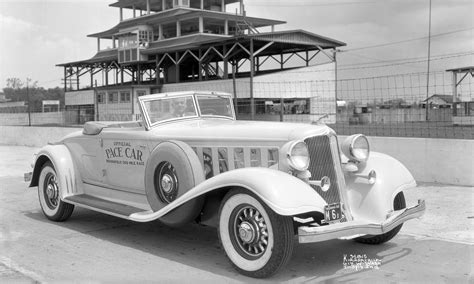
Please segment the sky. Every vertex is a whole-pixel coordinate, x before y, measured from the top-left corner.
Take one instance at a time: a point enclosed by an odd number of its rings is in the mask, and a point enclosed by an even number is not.
[[[338,79],[363,78],[382,75],[427,72],[429,17],[429,0],[251,0],[245,0],[247,15],[272,19],[284,20],[288,24],[277,26],[275,30],[286,30],[301,29],[345,42],[347,46],[340,48],[338,55]],[[115,1],[107,0],[0,0],[0,88],[5,87],[7,78],[16,77],[22,79],[31,78],[44,88],[60,86],[64,70],[54,65],[89,58],[95,54],[97,47],[96,39],[86,35],[109,29],[119,22],[119,9],[107,6]],[[431,22],[431,72],[442,71],[450,68],[474,65],[474,0],[431,0],[432,9]]]

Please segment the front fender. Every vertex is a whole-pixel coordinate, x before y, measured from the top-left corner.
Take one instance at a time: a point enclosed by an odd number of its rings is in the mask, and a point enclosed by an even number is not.
[[[306,183],[299,179],[286,173],[276,170],[265,168],[243,168],[220,174],[201,183],[184,194],[172,203],[155,212],[141,212],[130,215],[130,219],[140,222],[147,222],[157,219],[190,200],[212,191],[230,187],[242,187],[254,193],[274,211],[278,214],[286,216],[291,216],[313,211],[324,212],[324,207],[327,203]]]
[[[385,220],[388,214],[393,208],[393,200],[398,193],[409,188],[416,187],[416,182],[413,176],[405,166],[393,157],[377,152],[371,152],[369,158],[364,165],[360,165],[359,170],[356,174],[347,173],[345,177],[348,190],[348,197],[350,206],[354,219],[361,219],[376,222],[380,222]],[[375,184],[369,184],[367,179],[360,176],[367,176],[371,170],[375,170],[377,176]]]
[[[56,172],[60,187],[61,193],[61,200],[70,195],[78,194],[81,189],[80,183],[80,179],[72,157],[68,148],[62,144],[56,144],[54,145],[48,145],[40,149],[36,156],[34,164],[34,169],[31,183],[29,187],[38,186],[39,175],[44,164],[48,161],[52,163]]]

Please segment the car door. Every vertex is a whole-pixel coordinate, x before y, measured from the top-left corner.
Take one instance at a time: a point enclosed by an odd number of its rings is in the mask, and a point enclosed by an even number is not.
[[[110,188],[139,193],[144,193],[144,175],[146,163],[149,156],[149,150],[145,139],[141,138],[133,139],[133,135],[125,134],[122,130],[107,132],[102,134],[102,154],[103,162],[105,166],[104,171],[104,181]]]

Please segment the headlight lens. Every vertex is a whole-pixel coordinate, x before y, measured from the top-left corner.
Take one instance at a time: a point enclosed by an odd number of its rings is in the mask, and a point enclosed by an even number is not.
[[[309,166],[310,160],[309,156],[309,152],[306,144],[302,141],[298,141],[291,145],[291,146],[288,153],[288,162],[291,168],[292,168],[298,171],[306,171]]]
[[[342,151],[349,159],[358,161],[363,162],[367,160],[369,156],[370,150],[369,144],[368,140],[365,135],[361,134],[358,134],[347,137],[342,146]]]

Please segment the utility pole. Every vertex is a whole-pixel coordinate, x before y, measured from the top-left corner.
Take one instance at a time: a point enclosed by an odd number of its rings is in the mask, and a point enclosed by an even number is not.
[[[28,104],[28,125],[31,126],[31,105],[29,93],[29,82],[27,77],[26,81],[27,85],[26,88]]]
[[[426,121],[429,121],[429,106],[428,101],[429,95],[429,91],[430,71],[430,56],[431,36],[431,0],[429,0],[429,26],[428,45],[428,51],[427,70],[427,77],[426,96],[426,101],[425,105],[426,115]]]

